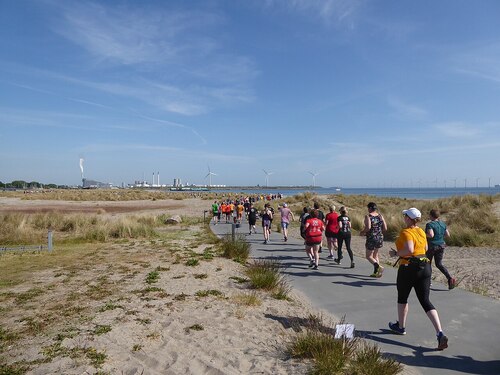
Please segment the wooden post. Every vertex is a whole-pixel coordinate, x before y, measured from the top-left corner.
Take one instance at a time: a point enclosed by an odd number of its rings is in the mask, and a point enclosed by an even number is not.
[[[53,233],[51,229],[49,229],[48,232],[48,251],[51,252],[53,248]]]

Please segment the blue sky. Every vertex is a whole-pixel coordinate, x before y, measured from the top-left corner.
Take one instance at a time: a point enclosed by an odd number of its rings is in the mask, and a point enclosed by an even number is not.
[[[76,185],[80,183],[79,159],[84,158],[84,175],[89,178],[118,185],[152,177],[152,173],[160,172],[161,183],[171,183],[175,177],[190,183],[207,184],[208,164],[214,173],[212,184],[265,185],[264,169],[271,172],[269,185],[311,185],[313,171],[317,185],[353,187],[410,186],[458,185],[483,186],[500,182],[500,2],[494,0],[390,1],[322,0],[90,1],[20,0],[0,2],[0,181],[24,180]]]

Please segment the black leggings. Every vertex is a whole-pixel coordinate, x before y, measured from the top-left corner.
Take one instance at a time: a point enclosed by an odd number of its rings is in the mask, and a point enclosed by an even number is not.
[[[431,279],[431,266],[430,262],[422,262],[418,264],[400,265],[397,276],[398,304],[407,304],[408,297],[412,288],[414,288],[418,299],[422,307],[426,313],[431,310],[435,309],[429,299]]]
[[[339,232],[337,237],[338,241],[338,255],[337,257],[339,260],[343,258],[342,251],[342,246],[345,241],[346,248],[352,262],[354,261],[353,257],[353,253],[351,249],[350,242],[351,244],[351,234],[350,232],[342,233],[344,232]]]
[[[444,255],[444,247],[442,246],[436,246],[430,245],[426,255],[432,263],[432,259],[434,258],[436,267],[444,274],[447,279],[448,280],[452,279],[448,271],[442,262]]]

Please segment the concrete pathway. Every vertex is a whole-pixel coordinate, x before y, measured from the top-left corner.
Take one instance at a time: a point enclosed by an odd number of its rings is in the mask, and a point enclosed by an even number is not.
[[[347,252],[344,251],[344,261],[340,266],[327,259],[328,249],[321,254],[319,269],[315,271],[309,268],[302,241],[291,239],[284,243],[281,233],[272,232],[270,244],[263,244],[262,228],[258,227],[257,234],[248,235],[248,225],[244,223],[235,232],[243,235],[251,245],[251,258],[277,258],[282,264],[292,287],[307,295],[313,306],[327,311],[340,319],[344,316],[344,321],[355,325],[357,334],[376,343],[383,352],[422,374],[444,375],[455,374],[500,374],[500,302],[492,299],[459,289],[449,291],[445,285],[435,283],[431,288],[431,300],[439,312],[443,328],[449,339],[449,348],[443,351],[436,351],[437,342],[433,326],[420,306],[413,290],[409,301],[410,309],[407,324],[407,336],[394,335],[388,328],[388,322],[397,320],[396,300],[397,294],[395,282],[397,270],[386,265],[383,277],[378,279],[370,278],[373,268],[364,258],[355,258],[356,267],[351,270]],[[219,236],[232,233],[232,224],[211,225],[212,231]]]

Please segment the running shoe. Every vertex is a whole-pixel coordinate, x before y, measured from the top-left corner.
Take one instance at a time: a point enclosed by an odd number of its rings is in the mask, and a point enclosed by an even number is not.
[[[311,260],[309,266],[308,267],[310,268],[314,266],[314,261]]]
[[[335,258],[334,261],[336,263],[339,265],[341,264],[341,260],[337,258]]]
[[[327,259],[332,259],[335,257],[333,255],[329,255],[328,254]]]
[[[267,244],[269,242],[266,240],[264,240],[264,244]]]
[[[284,241],[287,242],[287,237],[284,237]]]
[[[456,285],[456,280],[455,278],[451,278],[448,282],[448,284],[449,290],[454,289]]]
[[[350,268],[355,268],[355,263],[353,262],[351,262]]]
[[[447,348],[448,346],[448,340],[447,336],[442,333],[444,332],[439,332],[438,336],[437,334],[438,345],[437,350],[443,350]]]
[[[402,335],[406,335],[406,332],[405,328],[400,328],[399,326],[399,322],[397,320],[395,323],[391,323],[390,321],[388,325],[392,332]]]
[[[368,276],[375,278],[380,277],[377,275],[379,274],[375,272],[370,275]]]
[[[378,278],[382,277],[384,270],[385,269],[381,266],[380,265],[377,271],[377,276]]]
[[[318,266],[314,265],[313,270],[318,270]]]

